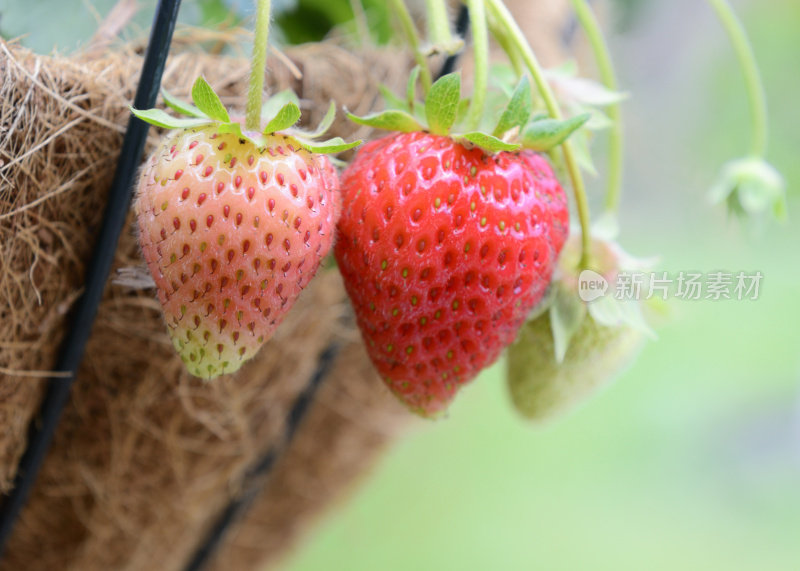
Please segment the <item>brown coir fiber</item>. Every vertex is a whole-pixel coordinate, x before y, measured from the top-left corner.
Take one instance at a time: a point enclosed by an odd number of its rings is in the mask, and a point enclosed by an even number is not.
[[[338,273],[328,270],[313,280],[267,347],[237,375],[205,384],[187,375],[170,345],[153,292],[114,284],[108,285],[77,381],[29,503],[19,518],[0,570],[172,570],[184,567],[229,501],[253,484],[244,481],[249,468],[283,440],[288,411],[315,371],[319,355],[334,342],[342,348],[298,432],[279,456],[252,510],[228,536],[215,560],[217,569],[253,569],[284,552],[307,522],[369,465],[377,452],[409,417],[374,377],[351,323]],[[16,45],[0,42],[0,162],[0,423],[0,488],[7,490],[24,446],[26,427],[37,408],[44,381],[42,372],[51,368],[73,304],[79,294],[117,157],[141,62],[140,56],[126,51],[104,53],[101,57],[39,57]],[[382,53],[359,57],[331,45],[314,45],[287,53],[304,76],[298,80],[288,65],[271,60],[271,88],[295,87],[308,109],[324,109],[330,98],[361,114],[375,106],[377,80],[395,85],[408,68],[403,57]],[[202,72],[230,106],[242,108],[248,64],[243,60],[185,52],[169,59],[162,82],[180,96],[187,93],[194,78]],[[141,265],[130,218],[116,254],[115,269]],[[352,136],[346,121],[336,121],[333,134]]]

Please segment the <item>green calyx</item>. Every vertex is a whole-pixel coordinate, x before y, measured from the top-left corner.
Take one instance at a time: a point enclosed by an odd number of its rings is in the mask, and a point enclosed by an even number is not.
[[[646,284],[641,287],[644,295],[633,297],[617,295],[615,284],[618,275],[641,272],[651,269],[656,260],[635,258],[623,250],[616,241],[617,228],[613,215],[607,214],[592,228],[591,245],[588,268],[577,271],[577,261],[580,255],[580,235],[571,236],[561,253],[556,276],[550,286],[547,296],[536,306],[527,321],[531,321],[548,312],[553,342],[555,363],[562,363],[575,335],[590,317],[594,323],[610,329],[621,327],[636,330],[644,336],[654,338],[655,334],[651,328],[647,318],[658,312],[659,296],[649,296]],[[592,290],[581,290],[582,285],[589,282],[602,283],[605,287]]]
[[[715,204],[724,202],[727,206],[730,214],[743,218],[752,217],[758,218],[772,216],[781,221],[786,219],[786,186],[785,181],[779,172],[762,158],[750,157],[729,161],[723,168],[716,182],[709,193],[709,200]]]
[[[534,107],[531,86],[527,76],[523,76],[511,94],[499,117],[487,121],[477,129],[466,128],[470,100],[461,98],[461,78],[458,72],[443,76],[431,85],[424,102],[416,101],[416,86],[419,76],[419,69],[415,68],[410,75],[405,100],[386,90],[382,90],[387,106],[387,110],[362,117],[348,114],[349,119],[359,124],[379,129],[404,132],[427,131],[435,135],[448,136],[463,144],[477,146],[490,153],[528,149],[546,153],[561,144],[591,119],[591,114],[585,113],[562,120],[552,118]]]
[[[167,129],[185,129],[215,124],[221,133],[231,133],[252,143],[259,148],[263,148],[267,145],[266,136],[278,133],[284,135],[292,142],[310,152],[328,154],[338,153],[359,146],[360,140],[349,143],[338,137],[322,141],[317,141],[331,126],[335,117],[335,104],[331,102],[329,109],[317,128],[312,133],[294,127],[301,115],[297,96],[290,90],[280,92],[269,98],[262,108],[261,116],[265,126],[261,132],[244,129],[241,123],[232,119],[218,96],[204,78],[199,77],[193,85],[191,94],[194,105],[190,104],[175,97],[163,89],[162,96],[166,105],[184,117],[178,117],[171,115],[160,109],[138,110],[131,107],[131,112],[138,118],[150,124]]]

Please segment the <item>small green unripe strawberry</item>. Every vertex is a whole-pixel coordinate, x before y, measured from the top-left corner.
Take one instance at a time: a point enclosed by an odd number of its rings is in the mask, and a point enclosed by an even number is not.
[[[588,396],[611,380],[631,364],[644,342],[644,334],[635,328],[624,325],[613,327],[598,324],[590,315],[586,315],[568,347],[563,362],[559,363],[556,358],[549,311],[524,325],[515,344],[510,347],[508,353],[508,383],[513,402],[517,410],[529,419],[542,420],[553,417],[584,401]]]
[[[583,300],[579,295],[579,283],[587,279],[578,270],[580,236],[573,236],[565,246],[550,294],[521,330],[516,342],[509,347],[507,359],[507,381],[514,406],[526,418],[539,421],[550,419],[576,406],[599,388],[607,384],[632,363],[642,347],[649,330],[641,313],[641,300],[618,301],[611,290],[585,292]],[[606,285],[614,283],[619,272],[635,262],[613,242],[593,238],[590,256],[590,274],[597,279],[605,280]]]

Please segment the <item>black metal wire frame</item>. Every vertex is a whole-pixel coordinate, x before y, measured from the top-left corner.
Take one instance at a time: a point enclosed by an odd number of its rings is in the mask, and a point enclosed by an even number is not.
[[[326,348],[320,356],[314,373],[295,401],[284,423],[284,431],[279,441],[264,454],[249,470],[244,479],[243,492],[229,502],[185,568],[185,571],[202,571],[209,563],[230,529],[248,510],[263,489],[266,479],[282,452],[289,447],[298,428],[308,412],[320,386],[328,374],[340,350],[339,344],[335,342]]]
[[[4,552],[15,523],[29,496],[53,437],[85,350],[86,344],[92,328],[113,261],[115,252],[130,204],[132,183],[143,152],[149,125],[131,115],[127,128],[93,255],[88,264],[83,295],[77,301],[71,325],[61,346],[55,370],[69,373],[68,377],[54,377],[49,379],[46,393],[37,416],[29,427],[28,444],[19,464],[12,491],[0,505],[0,558]],[[156,10],[148,46],[133,106],[140,109],[152,108],[155,104],[181,0],[160,0]]]

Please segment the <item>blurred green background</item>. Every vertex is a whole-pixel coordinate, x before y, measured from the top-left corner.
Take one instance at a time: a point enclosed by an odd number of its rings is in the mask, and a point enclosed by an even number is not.
[[[527,425],[512,411],[499,363],[461,393],[446,421],[424,424],[393,448],[352,499],[331,513],[306,545],[287,562],[290,570],[532,570],[800,570],[800,233],[796,221],[800,175],[800,2],[789,0],[734,2],[752,38],[768,89],[772,132],[770,158],[786,175],[790,196],[790,222],[753,233],[707,202],[705,197],[721,163],[748,150],[748,110],[743,81],[725,35],[705,2],[678,0],[635,4],[635,11],[615,14],[611,42],[623,87],[633,95],[626,105],[627,156],[621,242],[633,255],[661,255],[660,268],[673,271],[760,271],[765,275],[758,301],[674,302],[672,319],[626,375],[571,415],[541,429]],[[597,196],[602,190],[602,177],[591,184]]]
[[[460,395],[446,421],[419,424],[389,452],[350,499],[329,513],[304,545],[285,562],[286,570],[531,570],[636,570],[643,569],[800,570],[800,225],[796,224],[800,178],[800,3],[796,0],[734,1],[750,33],[766,82],[771,114],[771,159],[788,181],[790,222],[752,232],[707,203],[705,195],[723,161],[742,155],[748,147],[748,108],[741,76],[725,36],[706,4],[695,0],[653,1],[620,0],[613,6],[611,42],[623,87],[633,95],[626,105],[627,156],[621,242],[633,255],[660,255],[659,268],[674,271],[761,271],[764,276],[758,301],[674,301],[671,319],[621,379],[569,416],[545,427],[530,427],[513,413],[502,380],[502,362],[489,370]],[[44,17],[54,2],[0,1],[0,31],[6,38],[28,33],[24,41],[42,52],[56,45],[67,51],[84,42],[97,24],[86,2],[71,1],[75,9],[64,11],[72,21]],[[283,42],[319,39],[331,25],[351,19],[348,0],[289,0],[279,3]],[[248,16],[247,0],[186,2],[183,22],[200,25]],[[383,1],[365,3],[380,38],[389,34]],[[92,0],[99,14],[106,14],[112,0]],[[150,16],[143,9],[135,24],[145,30]],[[602,178],[590,183],[596,200],[602,189]],[[321,24],[317,27],[296,25],[310,19]]]

